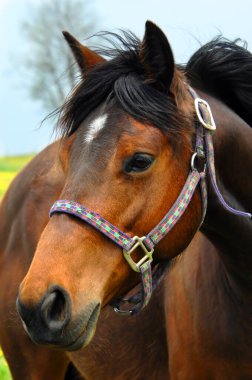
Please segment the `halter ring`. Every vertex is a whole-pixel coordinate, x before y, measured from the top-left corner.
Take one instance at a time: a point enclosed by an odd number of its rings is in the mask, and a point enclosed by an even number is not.
[[[206,164],[202,158],[204,157],[198,156],[200,155],[196,152],[194,152],[191,158],[191,169],[192,171],[196,169],[199,173],[205,173],[206,171]],[[194,165],[200,162],[201,163],[201,167],[198,168]],[[195,161],[196,159],[196,163]]]
[[[146,247],[143,242],[146,238],[145,236],[141,237],[136,236],[131,239],[137,242],[132,246],[130,250],[126,251],[127,250],[123,249],[123,254],[126,260],[132,269],[136,272],[140,272],[140,266],[144,263],[148,261],[152,262],[153,261],[153,257],[152,257],[154,250],[154,248],[149,251]],[[140,246],[145,254],[138,262],[134,261],[131,256],[132,252],[134,252]]]

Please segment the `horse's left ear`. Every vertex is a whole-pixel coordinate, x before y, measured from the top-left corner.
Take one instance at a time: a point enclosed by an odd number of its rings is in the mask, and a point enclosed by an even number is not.
[[[78,40],[69,33],[63,30],[63,34],[73,54],[80,69],[83,75],[87,69],[88,69],[94,66],[99,63],[100,63],[106,60],[105,59],[85,46],[81,44]]]
[[[169,43],[165,35],[161,29],[153,23],[151,21],[147,21],[145,27],[145,33],[142,44],[140,50],[140,60],[144,67],[147,76],[147,80],[146,82],[163,91],[168,92],[173,78],[174,72],[174,60],[172,51]]]

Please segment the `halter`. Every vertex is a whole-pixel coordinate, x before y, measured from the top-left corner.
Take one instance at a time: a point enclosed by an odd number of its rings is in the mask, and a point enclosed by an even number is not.
[[[177,199],[171,208],[161,221],[145,236],[140,237],[136,236],[132,238],[128,235],[120,230],[97,213],[76,202],[67,200],[59,200],[54,203],[50,211],[50,217],[56,213],[66,213],[74,216],[89,224],[108,237],[116,244],[122,248],[124,257],[132,269],[141,274],[141,291],[128,299],[120,299],[113,302],[114,310],[118,313],[128,315],[132,315],[137,313],[148,304],[153,290],[159,283],[167,265],[167,262],[157,264],[152,273],[151,265],[155,246],[168,234],[180,219],[187,208],[198,185],[200,185],[202,206],[202,219],[199,228],[204,220],[207,207],[206,169],[209,175],[213,188],[221,203],[226,210],[234,214],[249,218],[251,218],[251,214],[234,209],[227,204],[223,198],[217,186],[216,179],[214,161],[214,154],[212,138],[212,133],[216,128],[212,113],[209,104],[205,101],[197,96],[196,92],[189,86],[189,90],[194,100],[195,108],[199,123],[196,126],[196,140],[195,149],[191,159],[191,169],[184,185]],[[133,261],[132,254],[138,247],[142,250],[143,256],[138,262]],[[121,305],[127,302],[133,305],[129,310],[122,309]],[[203,164],[201,168],[197,168],[196,159],[201,161]]]

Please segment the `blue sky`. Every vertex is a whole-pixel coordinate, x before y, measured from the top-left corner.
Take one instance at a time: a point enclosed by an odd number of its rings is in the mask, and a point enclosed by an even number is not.
[[[203,44],[221,32],[226,37],[230,39],[240,37],[248,42],[248,47],[252,48],[252,24],[251,20],[252,2],[248,0],[241,0],[237,2],[214,0],[209,1],[189,0],[172,1],[164,0],[129,0],[125,1],[107,0],[92,0],[93,11],[98,17],[97,30],[114,30],[118,28],[129,29],[139,36],[143,36],[145,20],[149,19],[158,24],[165,32],[173,49],[175,57],[177,63],[184,63],[199,46],[199,41]],[[52,122],[48,122],[39,128],[41,120],[46,116],[45,111],[41,109],[39,103],[31,100],[22,87],[23,85],[16,58],[18,52],[22,50],[24,41],[20,34],[20,22],[29,15],[29,4],[40,3],[47,0],[0,0],[0,85],[0,155],[20,154],[39,151],[52,140]]]

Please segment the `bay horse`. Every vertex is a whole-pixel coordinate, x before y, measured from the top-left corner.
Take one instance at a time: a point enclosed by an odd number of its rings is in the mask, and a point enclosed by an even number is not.
[[[175,66],[172,51],[165,35],[154,23],[147,22],[142,43],[130,34],[119,40],[124,47],[108,50],[113,59],[107,60],[83,46],[66,32],[66,38],[82,71],[82,80],[62,109],[60,124],[62,138],[39,154],[14,181],[1,204],[0,259],[1,282],[0,341],[15,379],[58,379],[71,378],[70,360],[85,379],[252,379],[251,350],[251,258],[252,238],[251,209],[252,182],[250,176],[252,163],[251,146],[251,132],[252,55],[234,43],[216,40],[204,46],[192,56],[185,68]],[[142,291],[131,309],[123,309],[121,296],[138,284],[139,276],[142,280]],[[152,265],[158,284],[160,268],[166,270],[163,280],[150,301]],[[18,321],[14,307],[19,283],[17,307],[24,329]],[[118,314],[138,314],[122,318],[112,314],[111,302]],[[121,363],[113,363],[118,355]],[[127,348],[124,358],[124,342]],[[206,209],[206,187],[208,204]]]

